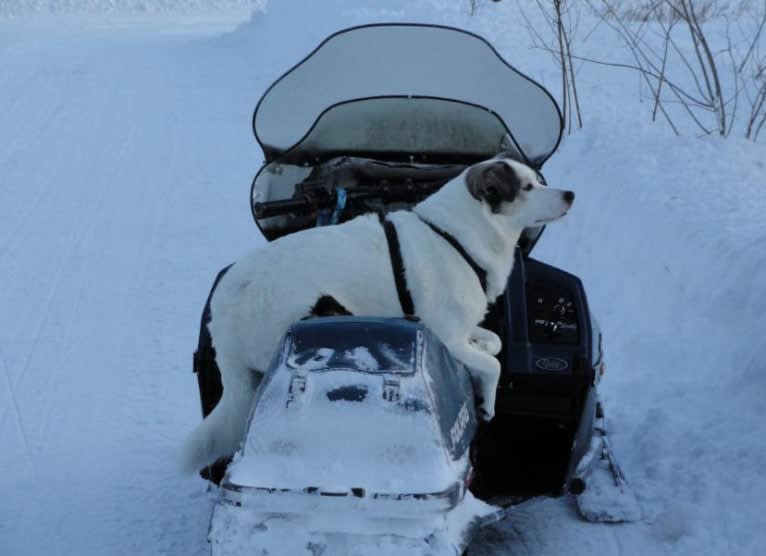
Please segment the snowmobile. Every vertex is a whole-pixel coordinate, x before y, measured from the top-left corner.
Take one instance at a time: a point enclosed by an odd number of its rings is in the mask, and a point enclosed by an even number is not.
[[[202,471],[202,476],[218,486],[209,537],[214,555],[239,554],[258,548],[262,554],[462,554],[478,528],[503,517],[503,509],[538,496],[575,495],[582,516],[591,521],[631,521],[641,517],[640,507],[615,459],[607,437],[597,386],[605,368],[601,331],[589,308],[584,286],[578,277],[530,257],[545,227],[527,228],[519,241],[507,288],[491,307],[482,325],[502,338],[501,368],[494,419],[478,424],[468,372],[422,324],[411,319],[387,319],[342,315],[330,304],[315,318],[299,321],[288,330],[255,394],[249,427],[239,453]],[[445,26],[395,23],[357,26],[334,33],[272,85],[259,100],[253,118],[254,134],[266,157],[250,188],[253,219],[268,241],[310,227],[340,223],[362,214],[408,208],[427,197],[471,164],[508,152],[538,172],[560,144],[563,122],[556,100],[541,86],[506,62],[486,40],[472,33]],[[198,348],[194,356],[203,416],[212,412],[223,389],[209,332],[210,296],[203,311]]]

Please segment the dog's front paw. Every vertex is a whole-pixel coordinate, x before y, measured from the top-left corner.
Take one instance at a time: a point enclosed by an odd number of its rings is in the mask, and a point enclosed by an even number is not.
[[[494,416],[494,407],[487,405],[481,397],[476,400],[476,411],[478,419],[483,422],[488,422],[492,420]]]
[[[469,343],[475,348],[483,352],[491,354],[490,349],[487,343],[476,337],[471,337],[473,338],[469,338]]]
[[[478,416],[480,420],[484,422],[488,422],[492,420],[494,416],[494,411],[484,407],[480,407],[478,410]]]
[[[502,345],[500,338],[494,333],[488,330],[478,327],[476,327],[472,332],[468,339],[469,344],[476,349],[493,356],[497,355],[501,351]]]

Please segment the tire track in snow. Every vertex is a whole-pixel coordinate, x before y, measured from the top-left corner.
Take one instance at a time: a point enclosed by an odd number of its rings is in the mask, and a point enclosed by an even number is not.
[[[58,269],[47,299],[45,313],[35,334],[33,345],[28,352],[23,367],[16,378],[17,384],[23,379],[31,367],[40,341],[51,320],[52,308],[63,284],[65,288],[70,286],[64,278],[76,259],[75,255],[82,251],[87,242],[95,236],[96,218],[88,218],[76,240],[72,244]],[[67,363],[76,346],[74,340],[70,342],[73,326],[65,327],[66,333],[65,349],[59,353],[55,366],[64,371],[74,367]],[[44,404],[45,411],[39,416],[39,428],[38,433],[43,443],[47,440],[51,422],[51,411],[56,409],[56,405]],[[72,314],[79,314],[78,310],[83,304],[88,286],[87,282],[79,279],[73,306]],[[106,190],[101,188],[101,192],[96,198],[95,207],[90,210],[94,214],[102,214],[106,196]],[[55,392],[62,371],[52,373],[53,383],[49,382],[45,392]]]
[[[7,387],[7,392],[11,399],[11,404],[5,404],[9,409],[5,411],[3,417],[0,421],[0,425],[5,422],[8,411],[14,414],[16,426],[20,434],[23,446],[23,455],[30,469],[36,476],[36,468],[30,450],[27,433],[18,400],[11,379],[5,357],[4,352],[0,348],[0,362]]]
[[[81,187],[75,191],[68,191],[59,187],[56,181],[47,180],[48,173],[36,174],[38,180],[50,184],[39,192],[32,203],[28,203],[18,224],[7,237],[7,241],[0,253],[0,260],[9,255],[17,245],[22,246],[27,245],[26,234],[18,233],[28,226],[31,233],[37,233],[36,223],[27,217],[39,210],[45,199],[55,210],[59,205],[58,197],[89,199],[85,214],[78,215],[73,241],[67,243],[66,250],[57,252],[59,263],[48,276],[47,287],[41,307],[35,307],[35,311],[40,317],[35,326],[26,353],[20,354],[23,359],[20,365],[12,373],[6,364],[6,376],[13,395],[19,418],[23,419],[16,394],[22,381],[26,378],[36,356],[40,355],[46,333],[51,326],[51,320],[57,300],[70,298],[67,292],[61,293],[63,288],[68,288],[70,281],[65,279],[69,270],[86,243],[95,234],[96,216],[102,214],[108,190],[100,187],[93,197],[86,188],[86,182],[74,182]],[[77,114],[73,111],[68,112],[61,110],[62,103],[58,102],[50,113],[55,116],[39,118],[33,121],[40,125],[30,125],[29,143],[36,139],[59,136],[58,129],[68,130],[69,120],[76,120]],[[58,390],[62,372],[70,368],[63,353],[58,353],[54,365],[42,365],[46,371],[45,388],[38,391],[44,399]],[[36,421],[38,435],[43,445],[47,443],[52,411],[56,409],[55,404],[48,404],[38,400],[37,406],[44,410]],[[77,302],[70,314],[78,314],[77,310],[82,302],[85,283],[78,278]],[[65,74],[64,92],[78,94],[70,82],[70,73]],[[25,430],[25,444],[31,458],[32,453],[28,430]],[[60,327],[67,338],[71,337],[73,325]],[[66,353],[71,353],[74,346],[71,341],[64,341]],[[88,176],[96,165],[88,157],[89,167],[84,173]],[[96,95],[96,99],[110,99],[110,95]],[[62,87],[52,87],[58,91]]]
[[[152,437],[157,428],[154,412],[164,406],[165,382],[158,369],[145,369],[146,352],[161,353],[162,346],[146,349],[145,339],[164,326],[142,310],[149,294],[140,290],[156,279],[152,270],[163,265],[167,257],[160,234],[183,181],[175,178],[186,159],[176,155],[183,145],[186,128],[178,125],[181,107],[174,111],[173,136],[153,122],[164,125],[164,101],[148,127],[137,110],[121,112],[114,107],[138,93],[135,106],[152,105],[156,91],[125,87],[126,80],[113,79],[112,69],[96,68],[113,87],[101,87],[86,95],[74,89],[79,104],[88,106],[88,121],[77,125],[80,134],[94,139],[78,146],[76,161],[61,161],[66,187],[57,188],[50,169],[33,174],[50,184],[37,222],[27,224],[35,234],[55,210],[61,213],[52,224],[47,223],[44,236],[28,238],[26,233],[10,238],[25,260],[5,276],[22,277],[28,268],[42,274],[31,289],[34,299],[23,344],[14,342],[13,367],[6,364],[4,380],[13,388],[17,414],[33,432],[25,431],[27,459],[35,447],[46,446],[59,461],[40,464],[44,482],[34,481],[35,485],[50,492],[31,490],[29,499],[22,499],[22,488],[11,487],[12,500],[24,507],[10,517],[18,533],[10,537],[11,547],[29,544],[46,548],[39,553],[116,553],[133,547],[136,554],[158,553],[151,540],[171,547],[167,553],[193,553],[187,549],[173,550],[172,546],[206,546],[203,539],[184,535],[189,524],[178,516],[190,515],[197,521],[199,511],[187,509],[188,496],[175,494],[160,477],[167,473],[158,456],[166,441]],[[77,118],[77,109],[68,109],[49,131],[44,132],[37,150],[63,145],[54,138]],[[99,454],[75,453],[81,438],[69,437],[72,425],[96,438]],[[166,156],[163,136],[168,137],[173,165],[160,182],[154,173],[163,163],[145,160],[147,154]],[[78,382],[88,389],[87,400],[77,400],[81,406],[93,399],[94,405],[85,410],[73,407],[69,398],[60,396]],[[85,369],[81,357],[94,353],[88,342],[109,342],[101,357],[88,356]],[[68,512],[55,511],[72,489],[79,491]],[[87,480],[79,476],[80,461],[96,463]],[[110,499],[128,487],[131,491],[116,510]],[[107,483],[103,467],[124,471]],[[39,539],[29,540],[29,531],[45,530]],[[79,421],[97,411],[98,423]],[[119,136],[101,128],[101,124],[121,129]],[[108,318],[101,328],[94,320],[102,313]],[[5,419],[3,433],[13,432],[10,420]],[[111,301],[105,312],[90,308]],[[59,477],[74,477],[71,481],[50,478],[51,470]],[[160,295],[173,289],[172,281],[159,291]],[[29,396],[16,396],[18,383]],[[159,507],[162,527],[154,526]],[[17,291],[27,295],[19,279]],[[102,544],[100,551],[83,549]],[[30,250],[38,250],[47,261],[35,255]],[[161,357],[150,358],[155,368]],[[20,459],[9,470],[23,466]],[[66,236],[53,235],[64,229]],[[30,190],[23,198],[31,201]],[[118,139],[104,143],[104,137]]]
[[[65,270],[69,264],[72,254],[78,250],[83,243],[88,234],[87,231],[92,230],[92,226],[80,227],[75,240],[66,252],[53,275],[52,283],[49,287],[43,307],[43,316],[35,330],[31,346],[27,352],[19,372],[14,376],[13,386],[17,387],[20,381],[27,372],[31,365],[32,360],[40,343],[44,331],[50,320],[52,312],[51,308],[64,281],[62,279]],[[103,189],[98,197],[97,205],[99,208],[103,205],[104,195]]]
[[[29,180],[28,174],[18,176],[9,170],[7,162],[15,152],[33,151],[36,144],[47,131],[58,126],[63,115],[64,98],[70,88],[68,81],[63,88],[51,85],[49,69],[44,68],[36,71],[25,79],[17,80],[24,84],[16,90],[58,90],[57,96],[46,106],[34,106],[34,110],[23,110],[22,113],[34,115],[24,120],[24,126],[15,133],[7,133],[11,137],[0,150],[0,167],[4,168],[3,175],[5,179]],[[41,182],[38,190],[24,206],[14,211],[3,218],[7,232],[0,240],[0,262],[4,262],[18,246],[26,245],[27,236],[36,232],[32,215],[39,211],[45,200],[53,197],[50,191],[52,185]],[[23,424],[23,418],[17,394],[21,377],[25,374],[38,347],[46,324],[48,310],[35,328],[32,338],[32,345],[27,354],[21,369],[12,373],[8,357],[4,357],[4,372],[19,424],[24,434],[25,450],[30,453],[29,432]],[[56,295],[57,283],[49,292],[44,307],[49,309]],[[28,97],[19,91],[12,99],[11,105],[28,101]],[[13,114],[14,110],[7,110],[4,115]],[[2,188],[0,194],[8,193],[7,189]],[[56,274],[61,274],[64,262]],[[32,99],[39,100],[39,96],[33,95]],[[4,126],[7,130],[13,121]],[[20,196],[13,195],[13,202]],[[28,227],[29,233],[23,233]]]
[[[54,127],[62,116],[64,104],[63,99],[68,92],[69,87],[65,86],[56,99],[47,107],[35,106],[33,110],[21,110],[25,114],[34,114],[33,118],[25,120],[24,125],[17,133],[11,133],[11,139],[0,148],[0,168],[4,169],[3,176],[6,180],[11,174],[8,162],[15,153],[33,150],[36,142],[49,129]],[[38,208],[41,203],[49,194],[48,188],[42,186],[31,203],[27,203],[24,208],[8,215],[16,220],[16,224],[9,227],[9,232],[0,241],[0,262],[8,254],[21,237],[20,233],[29,223],[30,217]],[[31,77],[29,87],[36,89],[50,89],[50,77],[37,84],[38,76],[50,74],[41,70]],[[12,108],[6,109],[5,114],[16,114]],[[2,126],[7,129],[13,122]],[[0,188],[1,195],[4,188]]]
[[[42,335],[53,313],[51,309],[57,298],[62,285],[67,289],[65,300],[72,299],[70,314],[79,315],[81,307],[88,305],[86,293],[94,293],[91,285],[87,280],[90,270],[88,266],[91,258],[79,256],[88,252],[87,248],[95,238],[102,237],[98,232],[99,226],[112,221],[106,208],[108,199],[115,193],[108,187],[97,187],[97,194],[90,198],[90,187],[86,188],[83,181],[82,190],[75,193],[91,200],[87,207],[87,215],[83,215],[74,240],[67,251],[58,270],[46,307],[45,317],[39,328],[40,334],[36,336],[36,343]],[[76,369],[78,364],[71,364],[72,354],[80,347],[73,335],[77,328],[73,322],[65,328],[64,349],[57,354],[56,367],[60,371],[53,373],[53,382],[48,384],[45,393],[55,393],[62,376],[67,370]],[[104,120],[99,114],[111,114],[114,110],[114,100],[118,82],[112,82],[110,89],[94,96],[99,103],[97,108],[93,102],[93,122],[100,122]],[[51,415],[57,408],[55,404],[44,404],[45,410],[40,416],[38,434],[44,444],[48,440],[52,422]],[[116,162],[126,159],[126,153],[137,138],[135,133],[125,133],[118,146],[111,154]],[[105,184],[119,184],[120,165],[116,163],[110,166],[109,175],[101,181]],[[21,381],[31,365],[36,349],[31,349],[24,368],[16,380]],[[92,175],[96,164],[90,163],[85,175]],[[101,261],[103,257],[95,257]],[[74,284],[74,292],[70,291]],[[92,339],[86,338],[86,342]]]

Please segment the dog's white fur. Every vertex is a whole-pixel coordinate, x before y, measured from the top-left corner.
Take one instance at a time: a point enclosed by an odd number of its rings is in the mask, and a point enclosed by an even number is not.
[[[331,296],[354,315],[392,317],[402,316],[385,235],[376,215],[363,215],[340,225],[309,229],[276,240],[234,264],[219,282],[212,298],[210,330],[223,385],[223,396],[215,408],[186,441],[181,462],[186,471],[194,471],[237,450],[244,434],[253,393],[288,325],[308,315],[320,296]],[[494,212],[488,203],[474,197],[467,186],[468,168],[411,211],[397,211],[387,215],[397,229],[406,277],[417,315],[470,371],[478,395],[484,400],[481,409],[486,419],[492,418],[500,366],[494,355],[500,351],[500,339],[493,333],[478,327],[489,305],[505,288],[513,264],[514,248],[523,229],[563,217],[571,204],[562,191],[541,186],[534,171],[510,158],[495,159],[480,164],[506,163],[514,171],[522,187],[512,202],[503,202]],[[422,218],[451,234],[487,273],[487,292],[483,291],[473,270],[452,246],[428,227]]]

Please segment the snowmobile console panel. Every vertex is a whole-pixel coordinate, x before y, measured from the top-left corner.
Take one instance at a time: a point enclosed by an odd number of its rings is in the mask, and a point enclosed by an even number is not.
[[[495,419],[482,427],[474,443],[474,457],[478,477],[473,491],[480,496],[508,495],[512,496],[557,495],[563,492],[576,465],[589,445],[596,404],[595,387],[597,366],[600,362],[600,342],[592,340],[593,335],[600,335],[598,327],[591,319],[583,285],[576,276],[522,255],[518,250],[515,265],[506,291],[491,310],[484,325],[498,333],[503,340],[502,371],[497,397]]]

